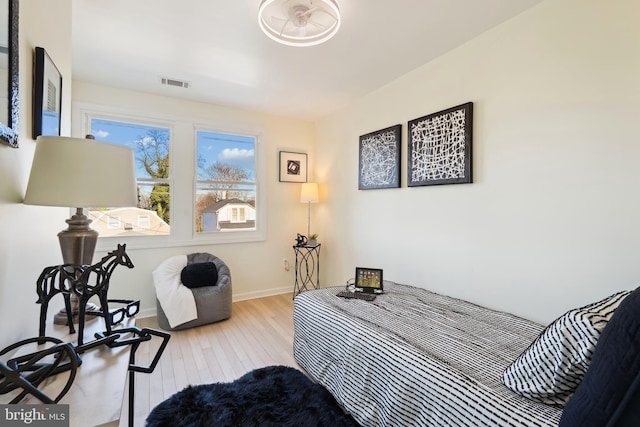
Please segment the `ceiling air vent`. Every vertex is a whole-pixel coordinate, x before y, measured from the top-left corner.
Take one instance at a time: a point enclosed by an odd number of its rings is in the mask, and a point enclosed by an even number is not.
[[[161,84],[169,86],[179,87],[187,89],[191,86],[191,83],[188,81],[181,80],[164,77],[161,77]]]

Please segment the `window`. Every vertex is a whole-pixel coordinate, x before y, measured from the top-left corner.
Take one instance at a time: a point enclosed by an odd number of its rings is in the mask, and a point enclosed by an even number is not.
[[[147,215],[139,215],[138,218],[138,227],[142,229],[149,229],[150,227],[150,217]]]
[[[120,243],[126,243],[128,249],[154,248],[264,241],[266,237],[266,220],[265,161],[262,130],[250,124],[226,130],[217,123],[196,123],[188,118],[153,114],[149,115],[130,110],[77,102],[73,104],[74,117],[81,117],[81,126],[74,131],[79,134],[93,134],[98,141],[125,145],[134,149],[139,200],[138,207],[93,208],[87,214],[93,221],[91,226],[99,232],[98,251],[113,250],[114,238]],[[119,217],[119,229],[108,229],[109,217]]]
[[[114,229],[114,212],[118,212],[118,229],[122,219],[127,225],[125,229],[129,235],[161,236],[170,234],[170,219],[171,210],[169,164],[170,128],[137,122],[132,122],[95,117],[90,117],[90,132],[97,140],[126,146],[133,149],[135,158],[138,193],[138,205],[130,208],[106,209],[100,209],[102,221],[95,220],[92,225],[101,235],[109,236],[101,232],[102,223],[107,222],[107,229]]]
[[[231,222],[234,223],[246,222],[246,209],[244,208],[232,208],[232,211]]]
[[[256,137],[243,135],[204,131],[196,131],[197,159],[197,166],[195,218],[195,233],[210,233],[252,231],[256,231],[256,198],[257,194],[256,173]]]
[[[107,219],[107,228],[110,229],[119,229],[120,227],[121,222],[121,218],[118,216],[108,216]]]

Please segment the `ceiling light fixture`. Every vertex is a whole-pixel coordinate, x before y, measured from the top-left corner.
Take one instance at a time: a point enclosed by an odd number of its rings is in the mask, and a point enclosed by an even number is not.
[[[261,0],[258,15],[259,26],[266,35],[277,42],[290,46],[311,46],[320,44],[332,38],[337,32],[341,23],[340,9],[336,0]]]

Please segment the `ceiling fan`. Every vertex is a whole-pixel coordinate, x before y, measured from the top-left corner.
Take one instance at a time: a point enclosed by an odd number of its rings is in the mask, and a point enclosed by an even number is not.
[[[339,28],[341,22],[339,5],[336,0],[261,0],[259,8],[258,19],[260,27],[267,36],[280,43],[292,46],[312,46],[325,42],[335,35]]]

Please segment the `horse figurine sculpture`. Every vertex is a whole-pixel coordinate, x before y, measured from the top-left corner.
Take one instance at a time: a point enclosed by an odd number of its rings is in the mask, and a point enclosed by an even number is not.
[[[95,295],[99,298],[101,311],[100,316],[105,317],[106,335],[111,335],[111,318],[109,310],[107,296],[111,274],[118,265],[123,265],[129,268],[135,267],[125,251],[126,245],[118,244],[117,249],[109,253],[96,264],[80,266],[69,264],[47,267],[43,271],[37,281],[37,291],[39,298],[37,302],[41,304],[39,336],[44,338],[48,305],[52,297],[59,293],[63,294],[70,333],[75,333],[71,303],[71,292],[78,297],[78,345],[82,345],[87,302]]]

